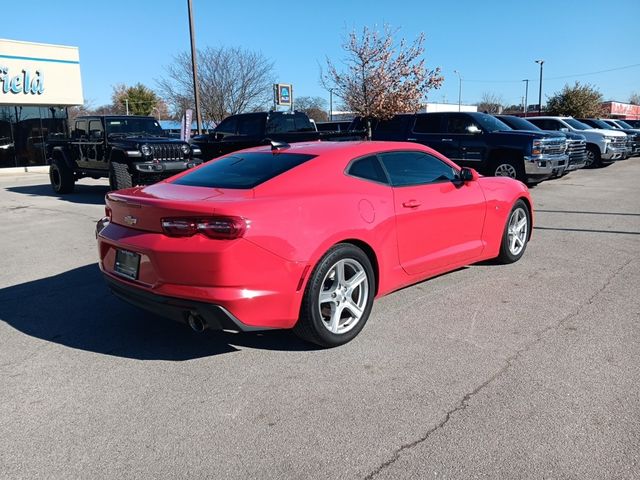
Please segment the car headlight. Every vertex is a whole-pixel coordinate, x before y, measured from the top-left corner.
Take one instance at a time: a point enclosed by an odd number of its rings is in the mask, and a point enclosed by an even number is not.
[[[541,149],[543,142],[539,139],[534,139],[532,143],[532,155],[540,155],[542,152],[542,147]]]
[[[182,144],[181,147],[182,152],[184,155],[188,155],[190,152],[190,150],[189,145],[185,144]]]
[[[616,139],[616,137],[610,136],[605,136],[604,139],[605,142],[610,143],[615,141]]]
[[[152,153],[151,147],[149,145],[145,144],[143,144],[140,149],[141,149],[142,154],[146,156],[150,156]]]

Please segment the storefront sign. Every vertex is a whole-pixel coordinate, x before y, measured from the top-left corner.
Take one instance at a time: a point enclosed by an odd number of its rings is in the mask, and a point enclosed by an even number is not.
[[[29,70],[23,70],[20,74],[13,76],[8,67],[0,65],[0,85],[2,93],[24,94],[41,95],[44,91],[44,75],[37,69],[34,76]]]
[[[39,44],[6,40],[0,40],[0,105],[41,105],[64,106],[80,105],[84,103],[80,71],[78,48],[72,47]]]
[[[285,106],[292,106],[292,84],[275,84],[274,89],[275,101],[276,105]]]

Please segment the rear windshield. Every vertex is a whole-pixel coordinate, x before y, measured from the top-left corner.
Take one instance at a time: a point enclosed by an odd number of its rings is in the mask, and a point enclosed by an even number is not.
[[[183,185],[215,188],[238,189],[251,189],[315,157],[315,155],[288,153],[254,152],[246,152],[232,155],[213,161],[198,169],[186,174],[173,182],[174,184]]]

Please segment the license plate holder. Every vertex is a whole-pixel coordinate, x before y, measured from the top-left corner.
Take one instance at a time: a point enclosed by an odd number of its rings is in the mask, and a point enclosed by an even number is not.
[[[125,250],[117,249],[114,267],[114,272],[129,279],[137,280],[139,271],[140,259],[140,254]]]

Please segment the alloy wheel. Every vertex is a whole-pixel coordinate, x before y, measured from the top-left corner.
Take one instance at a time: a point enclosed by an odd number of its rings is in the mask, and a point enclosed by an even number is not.
[[[527,214],[524,209],[519,207],[513,211],[510,217],[508,227],[508,247],[511,254],[517,256],[523,249],[526,243],[528,232],[528,219]]]
[[[343,334],[353,329],[362,317],[369,297],[369,283],[366,270],[356,259],[346,258],[338,261],[329,269],[323,281],[319,296],[318,306],[324,327],[334,334]]]
[[[589,150],[587,150],[586,162],[585,167],[589,167],[592,166],[595,160],[595,155],[593,151]]]
[[[515,168],[513,165],[505,163],[506,164],[501,164],[496,168],[495,172],[495,176],[504,176],[516,179],[517,173]]]

